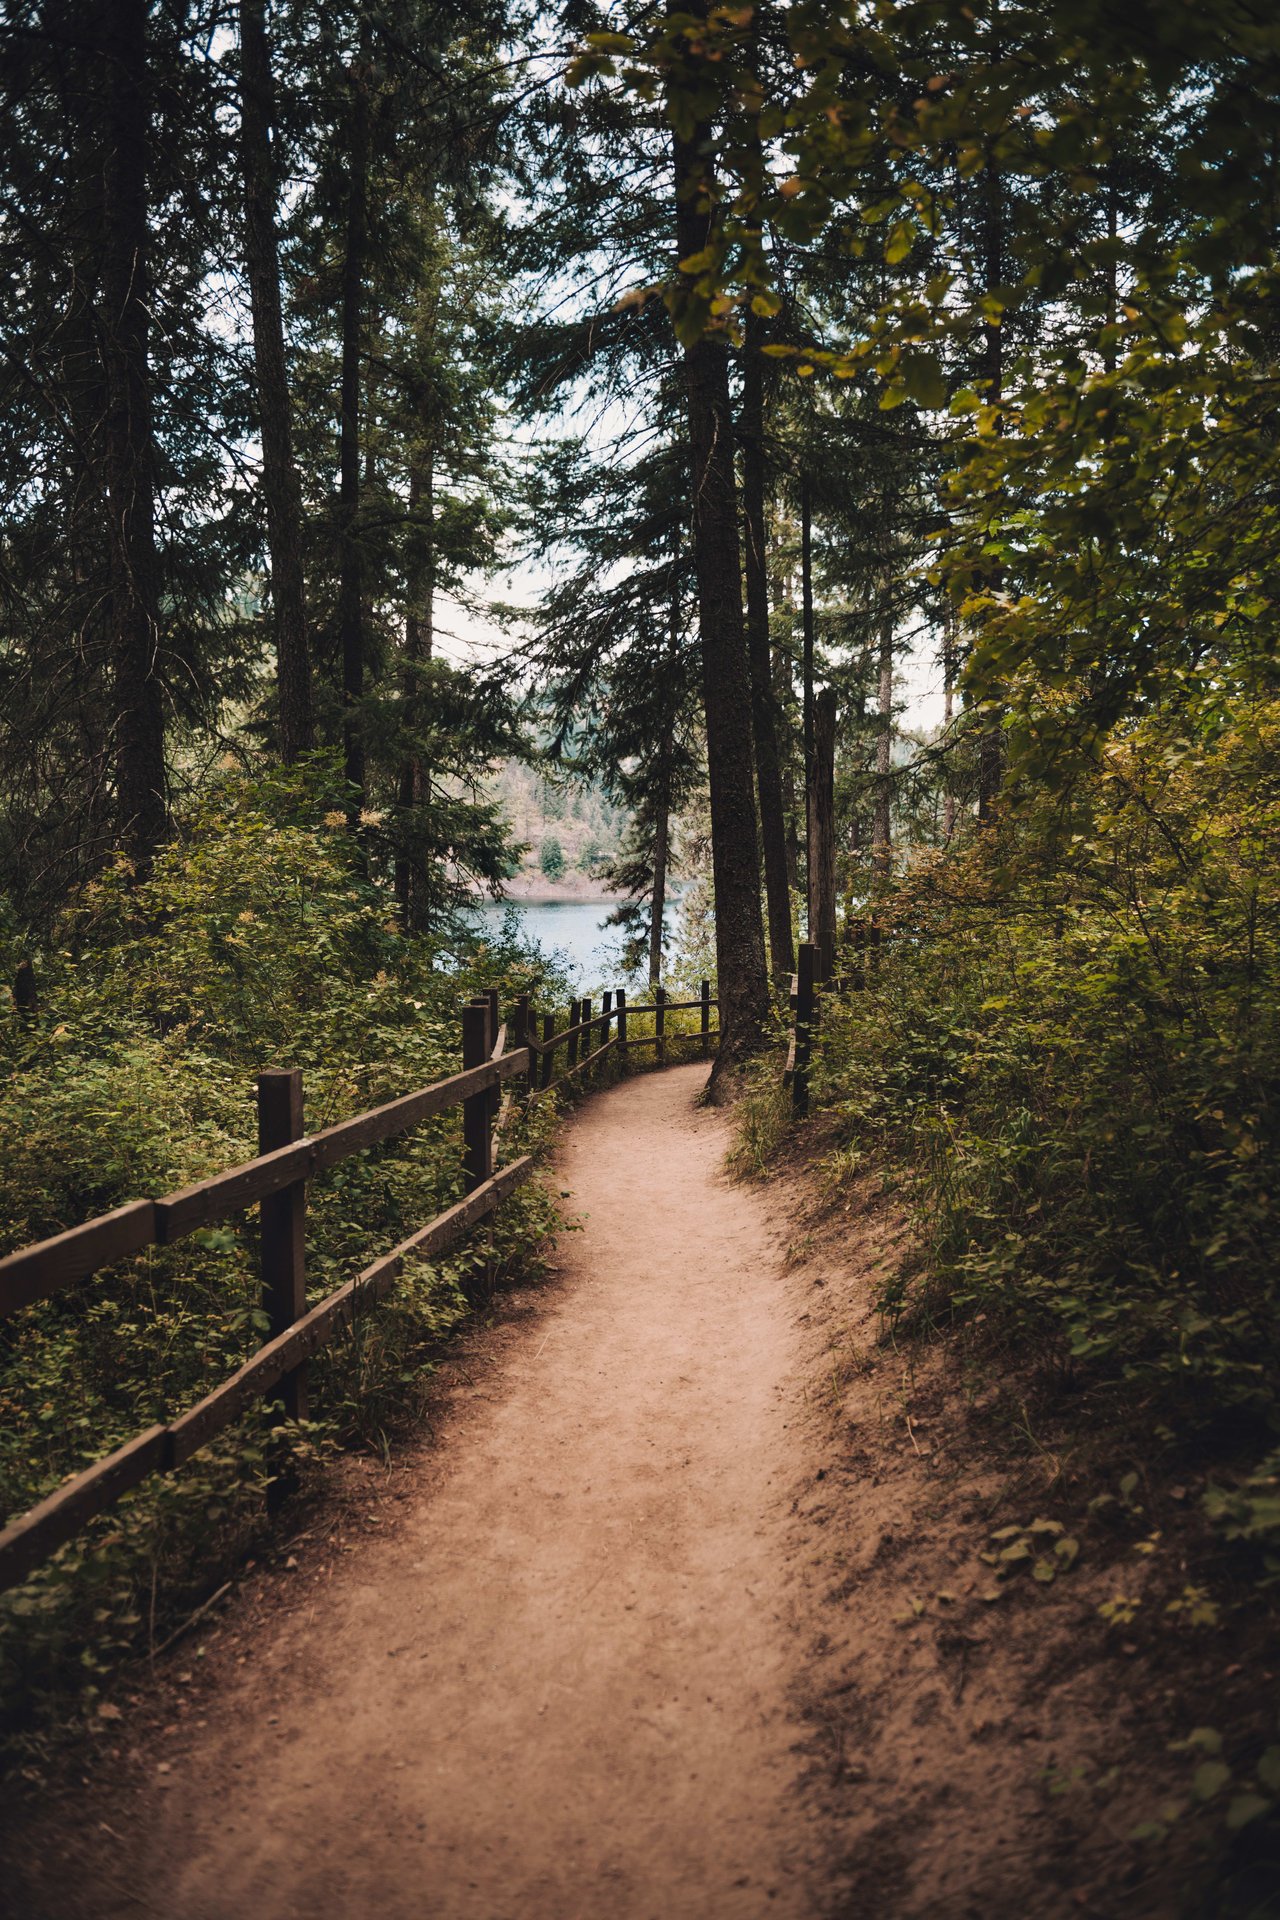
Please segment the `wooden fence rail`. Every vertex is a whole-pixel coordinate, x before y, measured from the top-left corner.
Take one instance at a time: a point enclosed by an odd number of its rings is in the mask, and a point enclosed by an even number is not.
[[[434,1258],[459,1242],[532,1173],[534,1160],[526,1154],[494,1172],[494,1148],[504,1120],[498,1109],[504,1083],[523,1080],[527,1100],[589,1070],[615,1047],[625,1060],[631,1049],[656,1044],[660,1063],[665,1057],[664,1014],[700,1008],[699,1046],[705,1055],[713,1038],[708,1010],[718,1002],[705,981],[698,1001],[671,1003],[659,987],[653,1006],[628,1007],[624,991],[605,995],[598,1016],[589,1001],[573,1002],[567,1027],[556,1033],[552,1014],[543,1016],[541,1042],[527,994],[515,1004],[511,1049],[493,989],[462,1009],[463,1071],[309,1136],[303,1130],[303,1075],[294,1069],[265,1072],[258,1079],[259,1153],[256,1159],[163,1197],[135,1202],[0,1259],[0,1319],[154,1245],[165,1246],[256,1204],[260,1207],[261,1280],[272,1336],[235,1373],[174,1420],[153,1425],[86,1468],[0,1531],[0,1592],[16,1585],[83,1527],[151,1474],[173,1472],[260,1399],[275,1397],[288,1417],[306,1417],[306,1361],[351,1325],[359,1311],[388,1292],[410,1258]],[[462,1107],[464,1197],[317,1304],[306,1306],[305,1227],[307,1181],[356,1153],[404,1134],[424,1120]],[[654,1035],[629,1035],[628,1015],[654,1014]],[[563,1046],[568,1064],[558,1080],[553,1077],[554,1056]]]
[[[527,994],[517,1000],[510,1029],[501,1023],[497,990],[490,990],[462,1010],[462,1071],[309,1136],[303,1131],[303,1077],[295,1070],[276,1070],[258,1076],[259,1155],[251,1161],[161,1198],[139,1200],[0,1259],[0,1319],[153,1245],[166,1246],[231,1215],[260,1206],[262,1287],[272,1335],[236,1372],[184,1413],[137,1435],[78,1474],[0,1532],[0,1592],[18,1583],[91,1520],[152,1474],[174,1471],[260,1399],[275,1395],[288,1417],[306,1417],[306,1361],[351,1326],[361,1308],[386,1295],[410,1258],[434,1258],[459,1242],[533,1172],[533,1158],[525,1154],[494,1172],[494,1147],[504,1121],[498,1107],[505,1082],[522,1080],[529,1101],[592,1069],[614,1048],[625,1061],[634,1050],[652,1046],[660,1066],[673,1039],[695,1039],[704,1058],[719,1035],[709,1022],[718,1000],[704,980],[698,999],[672,1002],[658,985],[652,1004],[628,1004],[624,990],[604,994],[598,1015],[588,999],[572,1001],[567,1025],[557,1032],[553,1014],[543,1014],[541,1040]],[[313,1175],[460,1106],[463,1114],[464,1197],[310,1309],[305,1300],[305,1215],[307,1183]],[[797,1114],[806,1112],[822,981],[819,947],[803,943],[788,999],[795,1013],[784,1075]],[[668,1015],[695,1011],[700,1015],[697,1033],[673,1035],[667,1028]],[[857,939],[855,980],[861,983],[865,947],[874,950],[878,928]],[[629,1020],[652,1015],[655,1031],[642,1036],[629,1031]],[[553,1064],[563,1048],[566,1065],[557,1079]]]

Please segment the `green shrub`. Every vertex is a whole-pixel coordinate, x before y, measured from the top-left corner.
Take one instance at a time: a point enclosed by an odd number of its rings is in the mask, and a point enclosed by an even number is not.
[[[1280,1223],[1274,1201],[1280,1164],[1280,881],[1274,855],[1280,821],[1280,706],[1218,716],[1202,738],[1174,737],[1153,717],[1110,751],[1096,774],[1067,795],[1037,796],[993,834],[972,834],[950,852],[918,863],[883,905],[884,939],[864,986],[827,1005],[815,1074],[816,1095],[843,1117],[847,1138],[872,1139],[905,1166],[928,1257],[918,1278],[890,1283],[881,1303],[888,1312],[985,1316],[986,1329],[1057,1372],[1140,1393],[1172,1428],[1251,1421],[1261,1440],[1271,1431],[1280,1388]]]
[[[483,983],[512,994],[539,987],[541,965],[507,936],[461,953],[399,931],[389,893],[369,871],[370,851],[348,828],[320,766],[303,773],[223,781],[192,814],[141,885],[121,866],[87,889],[37,962],[41,1004],[35,1020],[0,1006],[0,1252],[48,1235],[131,1199],[175,1190],[256,1153],[255,1073],[269,1066],[302,1067],[309,1131],[458,1070],[458,1006]],[[251,1213],[132,1259],[5,1322],[0,1353],[0,1506],[15,1514],[152,1421],[172,1418],[232,1372],[263,1340],[255,1216]],[[91,1702],[101,1668],[192,1596],[260,1524],[272,1429],[259,1408],[176,1476],[147,1483],[0,1603],[0,1721],[22,1730],[73,1683]],[[438,1344],[492,1274],[530,1263],[556,1222],[542,1189],[530,1185],[506,1203],[494,1225],[445,1263],[415,1267],[356,1333],[313,1361],[313,1426],[295,1439],[306,1454],[347,1440],[376,1445],[415,1408]],[[312,1299],[335,1288],[459,1195],[461,1117],[454,1113],[344,1162],[312,1183],[308,1198],[307,1279]]]

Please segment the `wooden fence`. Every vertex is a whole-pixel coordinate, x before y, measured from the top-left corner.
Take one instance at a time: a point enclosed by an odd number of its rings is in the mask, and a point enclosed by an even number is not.
[[[667,1064],[668,1014],[699,1010],[697,1042],[704,1058],[719,1035],[709,1024],[716,998],[705,981],[698,1000],[672,1002],[660,986],[651,1005],[628,1006],[625,992],[606,993],[596,1014],[589,999],[572,1001],[567,1026],[557,1033],[552,1015],[543,1016],[540,1039],[527,994],[516,1002],[510,1027],[501,1023],[497,989],[462,1010],[462,1071],[308,1137],[303,1131],[303,1078],[298,1070],[268,1071],[258,1076],[259,1155],[247,1163],[160,1199],[136,1201],[0,1260],[0,1319],[153,1245],[165,1247],[206,1226],[259,1205],[262,1294],[271,1335],[241,1368],[182,1415],[139,1434],[71,1479],[0,1532],[0,1593],[17,1584],[90,1521],[151,1474],[174,1471],[261,1398],[275,1397],[290,1418],[306,1417],[306,1360],[350,1326],[359,1310],[387,1293],[410,1258],[434,1258],[459,1242],[533,1171],[532,1156],[522,1155],[495,1171],[495,1145],[502,1133],[501,1088],[516,1079],[530,1101],[592,1070],[613,1049],[623,1058],[652,1045],[658,1065]],[[424,1120],[462,1107],[464,1197],[310,1309],[305,1299],[305,1222],[307,1180],[362,1150],[402,1135]],[[652,1034],[629,1034],[628,1020],[653,1015]]]

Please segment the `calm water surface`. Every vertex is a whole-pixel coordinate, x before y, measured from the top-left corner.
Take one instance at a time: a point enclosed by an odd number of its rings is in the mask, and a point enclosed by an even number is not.
[[[483,902],[471,909],[471,917],[479,928],[500,931],[507,913],[515,914],[522,934],[549,954],[556,953],[565,958],[576,985],[580,989],[611,984],[622,975],[618,951],[621,930],[603,925],[613,903],[606,901],[581,902]]]

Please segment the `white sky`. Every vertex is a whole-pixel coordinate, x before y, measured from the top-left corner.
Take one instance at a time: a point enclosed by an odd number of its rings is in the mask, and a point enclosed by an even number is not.
[[[933,730],[941,726],[943,715],[943,679],[937,636],[927,631],[898,659],[898,724],[909,728]],[[518,637],[495,622],[442,593],[437,600],[436,640],[441,655],[458,664],[486,664],[511,649]],[[521,565],[507,574],[474,581],[474,597],[478,602],[486,596],[509,605],[534,607],[549,578],[548,570]]]

